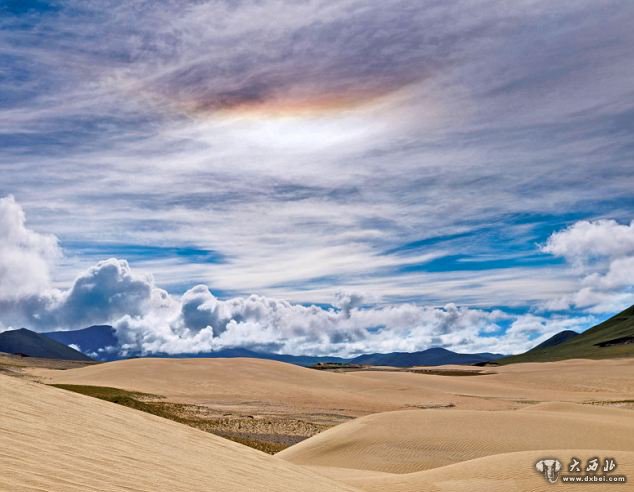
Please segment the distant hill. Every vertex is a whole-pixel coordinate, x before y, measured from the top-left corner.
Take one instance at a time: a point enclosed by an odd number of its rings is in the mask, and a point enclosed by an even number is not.
[[[520,362],[540,362],[579,358],[599,359],[623,357],[634,357],[634,305],[622,312],[578,335],[570,337],[561,343],[545,347],[541,346],[536,347],[523,354],[507,357],[496,361],[501,364]]]
[[[572,330],[564,330],[554,335],[548,339],[533,348],[528,351],[531,352],[555,346],[565,342],[579,334]]]
[[[253,351],[243,348],[230,348],[212,352],[192,353],[170,354],[152,354],[152,357],[167,358],[240,358],[238,357],[272,360],[303,366],[311,366],[320,363],[329,363],[333,362],[340,363],[346,363],[350,360],[338,357],[320,356],[294,355],[266,353]]]
[[[437,347],[417,352],[409,353],[397,352],[385,354],[371,354],[363,355],[349,360],[349,363],[356,364],[402,367],[407,367],[423,365],[428,366],[432,366],[450,364],[459,364],[466,365],[494,361],[502,357],[504,355],[488,353],[464,354],[457,353],[446,349]]]
[[[118,358],[116,353],[107,353],[108,347],[117,347],[119,343],[117,338],[115,329],[111,326],[107,325],[95,325],[87,328],[76,330],[47,332],[41,334],[51,339],[66,345],[73,345],[79,347],[80,351],[85,354],[90,355],[100,360],[110,360]]]
[[[168,354],[163,353],[151,354],[151,357],[164,358],[235,358],[239,357],[272,360],[308,367],[321,363],[359,364],[366,365],[387,365],[397,367],[407,367],[419,365],[469,364],[482,363],[496,360],[504,355],[487,353],[475,354],[460,354],[441,348],[433,348],[421,352],[407,353],[375,354],[362,355],[354,358],[345,358],[330,356],[293,355],[283,354],[265,353],[237,347],[211,352]]]
[[[63,344],[76,346],[85,354],[102,361],[109,361],[122,359],[117,350],[109,352],[108,347],[118,347],[118,341],[115,329],[109,325],[97,325],[86,328],[75,330],[47,332],[40,334]],[[310,366],[322,362],[344,362],[348,360],[339,357],[292,355],[265,353],[258,352],[243,348],[230,348],[212,352],[185,353],[175,354],[159,353],[151,354],[152,357],[163,358],[236,358],[241,357],[274,360],[304,366]],[[125,358],[141,356],[134,353]]]
[[[418,365],[472,364],[494,361],[503,356],[499,354],[484,353],[476,354],[460,354],[441,348],[432,348],[421,352],[381,354],[368,354],[353,358],[345,358],[330,356],[290,355],[259,352],[238,347],[209,352],[171,354],[161,353],[151,354],[152,357],[165,358],[234,358],[241,357],[272,360],[303,366],[311,366],[321,363],[346,363],[372,365],[388,365],[398,367],[406,367]],[[52,339],[65,344],[72,344],[80,348],[82,352],[103,361],[114,360],[123,358],[115,351],[106,351],[106,347],[116,347],[118,342],[114,328],[108,325],[98,325],[78,330],[49,332],[42,334]],[[130,354],[132,358],[137,354]]]
[[[27,356],[54,359],[89,361],[93,359],[74,349],[38,333],[22,328],[22,329],[6,331],[0,334],[0,352],[15,354],[19,354]]]

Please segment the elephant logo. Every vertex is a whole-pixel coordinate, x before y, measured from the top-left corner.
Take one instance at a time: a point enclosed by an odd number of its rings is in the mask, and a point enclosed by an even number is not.
[[[547,481],[552,484],[556,483],[559,476],[559,472],[562,470],[562,465],[560,461],[556,459],[542,459],[535,464],[536,470],[543,474]]]

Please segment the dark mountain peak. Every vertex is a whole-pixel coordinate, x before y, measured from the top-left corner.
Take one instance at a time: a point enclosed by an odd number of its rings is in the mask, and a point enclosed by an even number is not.
[[[106,350],[113,347],[118,347],[119,343],[116,335],[116,331],[111,325],[94,325],[86,328],[76,330],[58,331],[42,333],[45,336],[62,344],[78,346],[82,353],[96,357],[100,360],[109,360],[113,359],[112,355],[116,355],[116,349],[113,354]]]
[[[553,347],[560,344],[565,342],[570,339],[578,335],[578,333],[572,330],[565,330],[560,332],[559,332],[538,345],[530,350],[538,350],[549,347]]]
[[[409,353],[397,352],[385,354],[369,354],[360,356],[350,360],[349,362],[355,364],[401,367],[424,366],[433,366],[451,364],[463,364],[468,365],[496,360],[502,356],[495,354],[463,354],[457,353],[442,347],[433,347],[422,351]]]
[[[78,330],[73,330],[76,331],[115,331],[113,327],[110,325],[92,325],[88,327]]]
[[[432,347],[427,349],[420,352],[421,353],[439,353],[452,354],[456,354],[456,352],[451,351],[443,347]]]
[[[0,333],[0,352],[15,354],[19,354],[32,357],[72,360],[91,361],[89,357],[74,349],[38,333],[32,331],[22,327],[21,329],[11,330]]]

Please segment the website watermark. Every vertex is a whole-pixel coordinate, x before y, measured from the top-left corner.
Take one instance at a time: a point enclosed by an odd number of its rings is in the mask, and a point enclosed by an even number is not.
[[[554,484],[559,482],[566,483],[627,483],[627,476],[615,473],[619,465],[614,457],[606,457],[602,458],[595,456],[583,460],[577,457],[571,457],[566,463],[566,467],[558,458],[550,457],[541,459],[535,463],[535,467],[536,471],[543,475],[544,479],[549,483]]]

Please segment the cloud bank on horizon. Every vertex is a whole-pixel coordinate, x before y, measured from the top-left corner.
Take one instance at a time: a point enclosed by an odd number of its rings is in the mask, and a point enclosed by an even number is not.
[[[258,351],[299,354],[348,356],[371,352],[414,351],[434,346],[442,346],[464,352],[496,351],[506,353],[519,352],[563,329],[582,329],[595,319],[591,316],[546,316],[533,313],[512,314],[500,309],[460,307],[451,302],[442,307],[423,306],[413,303],[366,305],[361,294],[338,292],[330,306],[303,305],[259,295],[219,299],[204,285],[196,285],[179,296],[173,295],[156,285],[153,276],[134,272],[126,260],[112,258],[98,262],[76,277],[68,289],[55,289],[48,278],[50,266],[59,255],[56,238],[32,231],[26,226],[24,213],[13,197],[0,198],[0,230],[7,239],[0,250],[0,311],[3,315],[1,327],[25,326],[38,330],[79,328],[94,324],[113,323],[120,345],[115,348],[120,354],[185,353],[207,352],[232,347],[247,347]],[[579,271],[579,290],[549,302],[601,311],[602,303],[627,301],[634,272],[634,221],[629,225],[620,225],[613,221],[581,221],[564,230],[553,233],[541,250],[568,258]],[[541,311],[565,308],[547,305]],[[621,240],[614,244],[611,239],[617,235]]]
[[[633,3],[620,1],[482,1],[288,2],[59,1],[30,0],[0,5],[0,198],[0,328],[23,326],[41,330],[82,327],[92,323],[113,322],[126,349],[171,352],[204,350],[239,345],[290,353],[343,354],[366,351],[416,350],[439,344],[456,350],[518,352],[562,328],[582,329],[634,302],[634,171],[631,138],[634,128]]]

